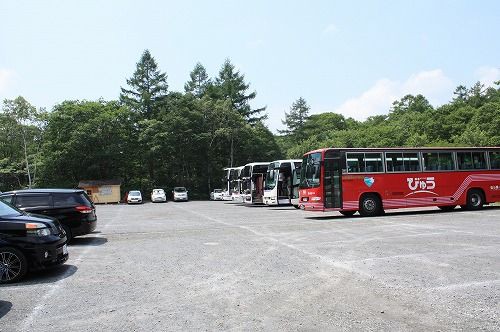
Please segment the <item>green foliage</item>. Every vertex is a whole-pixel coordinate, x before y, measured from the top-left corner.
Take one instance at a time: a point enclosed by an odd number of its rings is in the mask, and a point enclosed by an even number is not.
[[[285,118],[281,123],[286,126],[286,130],[280,130],[279,133],[291,136],[295,139],[301,141],[304,137],[303,128],[306,121],[309,115],[310,106],[309,106],[304,98],[301,97],[293,103],[288,114],[285,111]]]
[[[40,118],[43,112],[38,110],[22,97],[17,97],[16,99],[10,100],[4,100],[2,110],[0,114],[0,131],[2,134],[0,137],[0,189],[2,187],[11,189],[21,187],[30,187],[35,184],[37,180],[40,152],[42,125]]]
[[[211,96],[215,99],[225,99],[229,100],[234,110],[241,114],[245,120],[252,124],[261,121],[268,116],[259,114],[265,111],[265,107],[252,110],[249,103],[256,97],[256,92],[246,93],[250,86],[250,85],[246,83],[244,75],[237,71],[229,59],[226,59],[219,72],[219,76],[215,79],[215,83],[210,90]]]
[[[332,113],[325,113],[310,116],[302,127],[302,133],[306,139],[301,141],[289,136],[280,136],[278,141],[286,155],[290,157],[297,157],[310,150],[326,147],[393,147],[406,146],[410,147],[425,146],[500,146],[500,89],[491,87],[486,89],[479,82],[470,88],[459,86],[455,91],[455,97],[452,102],[434,109],[423,95],[407,95],[399,100],[395,101],[388,115],[379,115],[370,117],[363,122],[358,122],[352,119],[344,119],[343,115]]]
[[[205,68],[202,64],[198,62],[195,66],[193,70],[190,74],[190,80],[184,85],[185,93],[191,93],[195,96],[199,98],[204,96],[211,82]]]
[[[161,107],[165,100],[168,88],[167,79],[167,75],[159,70],[155,60],[151,55],[149,51],[145,50],[140,60],[137,64],[136,70],[131,78],[126,81],[130,89],[121,88],[120,101],[135,111],[139,112],[144,116],[149,117]]]

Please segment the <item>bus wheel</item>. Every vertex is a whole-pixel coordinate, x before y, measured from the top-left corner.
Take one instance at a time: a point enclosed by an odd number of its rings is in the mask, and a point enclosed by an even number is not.
[[[362,196],[359,206],[359,212],[361,216],[376,216],[381,214],[383,210],[382,209],[382,204],[378,196],[374,194],[366,194]]]
[[[483,192],[477,189],[472,189],[468,191],[467,196],[466,205],[466,209],[471,210],[475,210],[483,208],[484,200]]]
[[[341,214],[347,217],[349,217],[353,216],[356,212],[357,211],[339,211]]]
[[[455,209],[456,207],[456,205],[453,205],[449,206],[439,206],[437,207],[443,211],[451,211]]]

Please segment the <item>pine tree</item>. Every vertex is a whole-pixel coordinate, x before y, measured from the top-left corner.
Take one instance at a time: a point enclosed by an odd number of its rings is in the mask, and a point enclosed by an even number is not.
[[[137,64],[136,70],[131,78],[126,81],[130,89],[121,88],[120,101],[124,104],[128,106],[133,110],[142,114],[147,117],[149,117],[158,110],[158,109],[165,101],[168,88],[166,73],[161,73],[154,58],[150,54],[149,50],[145,50]]]
[[[246,93],[250,85],[244,82],[244,75],[237,71],[229,59],[226,59],[219,72],[219,76],[216,78],[214,90],[212,93],[218,98],[231,100],[230,101],[234,109],[240,113],[249,124],[254,124],[268,117],[264,115],[259,116],[259,114],[265,111],[265,107],[252,110],[249,102],[256,97],[256,91],[246,94]]]
[[[286,126],[286,130],[279,130],[279,133],[287,135],[291,135],[297,137],[295,138],[301,139],[301,132],[303,128],[305,123],[309,116],[309,112],[310,108],[305,99],[301,97],[292,104],[289,113],[285,112],[285,118],[281,123]]]
[[[185,83],[184,88],[186,93],[192,93],[195,97],[201,98],[205,93],[210,83],[211,83],[205,68],[202,64],[198,62],[193,69],[190,74],[190,81]]]

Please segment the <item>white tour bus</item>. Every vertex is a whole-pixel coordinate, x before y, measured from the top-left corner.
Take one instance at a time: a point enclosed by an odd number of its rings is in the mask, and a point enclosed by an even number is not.
[[[269,162],[253,162],[245,165],[240,176],[241,180],[242,194],[244,203],[256,204],[263,203],[264,187],[265,176],[268,168]]]
[[[302,160],[296,159],[292,160],[279,160],[271,162],[268,167],[265,180],[264,192],[264,196],[263,200],[266,205],[288,205],[292,204],[292,199],[294,199],[294,182],[299,177],[296,175],[301,173],[296,171],[301,167]],[[298,186],[296,186],[297,196],[298,199]],[[298,201],[296,203],[298,206]]]
[[[237,202],[243,202],[242,191],[242,187],[241,174],[244,167],[245,166],[240,166],[242,167],[237,167],[232,170],[231,171],[230,175],[231,191],[231,200]]]
[[[223,169],[224,173],[224,177],[222,181],[222,188],[223,192],[222,199],[225,200],[232,200],[232,193],[231,178],[231,174],[235,168],[231,167]]]

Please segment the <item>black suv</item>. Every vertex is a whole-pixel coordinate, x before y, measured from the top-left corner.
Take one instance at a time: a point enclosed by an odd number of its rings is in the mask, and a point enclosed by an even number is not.
[[[97,218],[94,205],[84,190],[78,189],[29,189],[0,193],[0,200],[12,205],[21,210],[32,213],[45,215],[56,218],[61,224],[65,231],[69,242],[74,236],[89,234],[95,230],[97,222]]]
[[[66,235],[59,222],[52,218],[44,216],[35,216],[28,214],[0,201],[0,284],[17,281],[22,278],[29,270],[35,270],[57,265],[64,263],[68,258],[68,253],[66,245]]]

